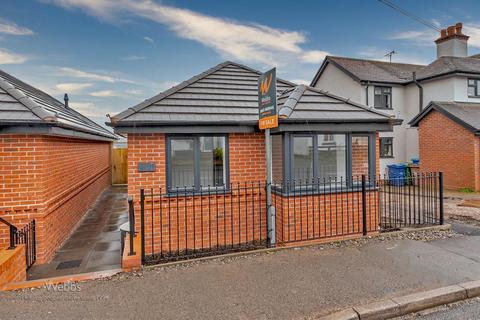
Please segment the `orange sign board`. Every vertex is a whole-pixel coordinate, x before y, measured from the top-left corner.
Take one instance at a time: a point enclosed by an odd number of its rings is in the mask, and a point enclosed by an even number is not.
[[[271,116],[259,119],[259,128],[263,130],[263,129],[267,129],[274,128],[278,127],[278,115],[275,115]]]

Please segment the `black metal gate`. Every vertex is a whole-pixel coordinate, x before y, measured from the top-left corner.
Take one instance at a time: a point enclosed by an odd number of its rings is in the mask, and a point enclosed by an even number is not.
[[[18,245],[24,243],[25,247],[26,269],[28,270],[36,261],[36,244],[35,223],[35,219],[26,224],[21,228],[19,229],[15,226],[4,219],[0,217],[0,221],[9,227],[9,249],[14,249]]]
[[[443,224],[444,220],[443,191],[443,175],[440,171],[439,173],[426,173],[412,174],[401,177],[385,177],[378,181],[380,215],[380,226],[381,230],[386,231],[396,230],[407,227],[419,227]]]

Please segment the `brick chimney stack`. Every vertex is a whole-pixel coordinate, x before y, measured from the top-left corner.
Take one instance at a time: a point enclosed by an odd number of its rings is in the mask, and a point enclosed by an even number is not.
[[[462,34],[462,23],[457,23],[456,25],[450,26],[445,29],[441,29],[440,36],[435,42],[437,46],[437,58],[444,56],[464,57],[468,57],[468,48],[467,43],[469,36]]]

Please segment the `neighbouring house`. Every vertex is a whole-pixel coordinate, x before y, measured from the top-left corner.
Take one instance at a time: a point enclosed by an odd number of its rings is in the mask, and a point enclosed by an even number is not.
[[[197,250],[256,240],[264,236],[265,216],[265,135],[258,128],[258,84],[259,71],[233,62],[224,62],[178,85],[112,117],[108,125],[113,127],[116,133],[128,135],[128,193],[135,200],[136,225],[140,225],[140,212],[150,212],[145,216],[146,250],[152,254]],[[353,181],[348,177],[365,175],[369,179],[378,173],[378,132],[390,132],[398,122],[393,116],[312,87],[277,79],[279,126],[272,130],[273,176],[277,243],[362,234],[362,222],[357,181]],[[372,209],[368,219],[368,232],[378,232],[378,210]],[[367,208],[377,206],[373,198]],[[321,205],[326,207],[321,214],[317,207]],[[316,229],[319,218],[323,221]]]
[[[454,102],[431,102],[431,103],[409,123],[413,126],[418,127],[419,133],[421,168],[426,171],[444,171],[444,181],[445,187],[455,189],[466,188],[480,192],[480,103]]]
[[[0,70],[0,217],[19,228],[35,219],[36,247],[37,264],[48,262],[59,247],[66,239],[102,191],[111,184],[110,162],[111,144],[116,139],[115,135],[68,106],[68,99],[64,104],[45,93]],[[0,247],[6,247],[9,243],[8,229],[0,222]]]
[[[442,30],[440,37],[435,41],[437,48],[437,59],[428,65],[409,64],[350,58],[330,56],[326,58],[313,79],[311,86],[350,98],[355,101],[396,116],[396,118],[405,120],[402,125],[396,126],[392,132],[380,133],[380,172],[385,173],[387,165],[394,163],[404,163],[419,157],[419,144],[417,127],[410,127],[407,123],[433,101],[451,101],[480,103],[480,97],[475,90],[480,84],[480,59],[479,55],[468,56],[467,43],[469,37],[462,33],[462,23]]]

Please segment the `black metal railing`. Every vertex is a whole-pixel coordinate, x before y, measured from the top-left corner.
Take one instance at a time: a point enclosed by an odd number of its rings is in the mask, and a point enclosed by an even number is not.
[[[208,187],[195,191],[188,187],[171,189],[160,188],[156,189],[141,190],[140,203],[141,218],[142,262],[149,264],[225,253],[267,247],[266,199],[265,192],[265,183],[257,182],[248,182],[244,183],[230,184],[228,188]],[[165,192],[170,189],[170,193]]]
[[[349,178],[339,177],[329,177],[314,179],[295,180],[274,184],[273,189],[274,193],[273,202],[276,212],[277,239],[279,243],[288,243],[338,237],[343,237],[355,235],[365,235],[369,232],[378,231],[378,191],[376,179],[364,175]]]
[[[36,259],[36,247],[35,224],[35,219],[29,222],[19,229],[15,226],[4,219],[0,217],[0,221],[9,227],[9,250],[15,249],[18,244],[25,244],[26,268],[28,269],[35,263]]]
[[[423,173],[408,175],[404,177],[376,177],[364,175],[347,178],[343,177],[287,181],[272,184],[272,204],[275,210],[275,234],[278,245],[313,240],[364,235],[374,232],[390,231],[405,227],[418,227],[439,224],[443,224],[443,177],[441,173]],[[199,192],[190,187],[176,188],[140,189],[140,213],[142,262],[149,264],[268,247],[267,228],[266,183],[257,181],[231,184],[226,188],[216,187],[201,188]]]
[[[439,173],[425,173],[411,174],[401,177],[384,177],[378,180],[379,192],[380,224],[381,230],[395,230],[406,227],[412,227],[444,224],[443,192],[443,175],[440,171]]]

